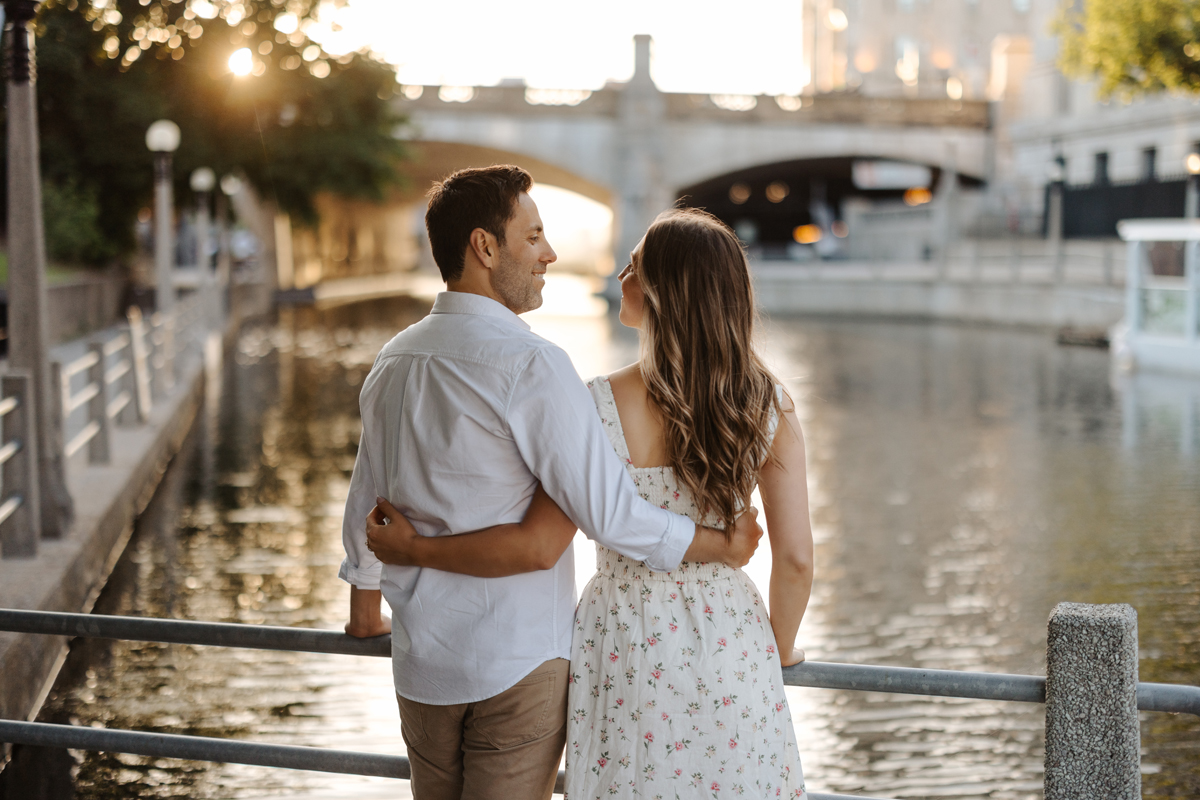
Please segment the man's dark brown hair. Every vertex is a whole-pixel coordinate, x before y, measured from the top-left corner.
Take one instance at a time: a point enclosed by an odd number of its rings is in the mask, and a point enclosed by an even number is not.
[[[460,278],[464,268],[466,251],[472,230],[480,228],[492,234],[500,245],[505,245],[505,224],[515,216],[520,193],[529,191],[533,183],[531,175],[522,168],[512,165],[499,165],[483,168],[469,168],[458,171],[433,186],[428,195],[426,225],[433,256],[444,281],[449,282]]]

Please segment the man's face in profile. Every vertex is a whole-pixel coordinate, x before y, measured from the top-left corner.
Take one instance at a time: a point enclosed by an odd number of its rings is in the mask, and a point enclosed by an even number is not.
[[[499,247],[499,265],[491,273],[492,287],[506,307],[518,314],[539,308],[542,304],[542,290],[548,265],[558,258],[546,239],[537,205],[527,193],[520,193],[515,214],[506,224],[504,244]]]

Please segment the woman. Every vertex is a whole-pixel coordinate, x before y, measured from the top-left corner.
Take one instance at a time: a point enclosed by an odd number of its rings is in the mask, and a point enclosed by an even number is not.
[[[812,554],[803,441],[793,405],[754,352],[752,342],[755,313],[749,268],[737,237],[715,217],[694,209],[666,211],[653,223],[621,275],[621,322],[640,331],[640,361],[589,383],[605,428],[644,498],[718,529],[746,508],[756,483],[762,496],[772,554],[769,619],[758,591],[743,572],[721,564],[685,562],[672,573],[654,573],[643,564],[597,545],[597,572],[584,589],[575,619],[567,743],[566,797],[576,800],[615,796],[670,797],[804,797],[803,778],[779,668],[804,660],[794,642],[811,590]],[[424,540],[423,566],[488,576],[522,571],[533,556],[539,564],[565,549],[575,528],[540,490],[520,526],[499,526],[480,533]],[[508,548],[500,563],[497,550],[471,539],[517,528],[529,554]],[[386,515],[403,527],[404,521],[387,505],[373,514],[375,525]],[[369,528],[369,537],[382,542],[383,527]]]

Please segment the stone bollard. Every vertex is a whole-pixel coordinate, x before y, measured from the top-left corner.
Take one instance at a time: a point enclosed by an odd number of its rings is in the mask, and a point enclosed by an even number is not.
[[[1049,615],[1047,655],[1045,758],[1045,800],[1095,800],[1133,800],[1141,798],[1140,753],[1140,732],[1137,707],[1138,661],[1136,612],[1130,605],[1095,605],[1060,602]]]

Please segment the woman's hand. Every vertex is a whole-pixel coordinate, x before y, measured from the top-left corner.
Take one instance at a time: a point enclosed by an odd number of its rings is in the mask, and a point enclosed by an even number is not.
[[[783,667],[790,667],[802,662],[805,660],[805,654],[802,649],[793,647],[790,657],[781,657],[781,663]]]
[[[367,548],[383,563],[399,566],[417,566],[415,550],[422,538],[408,520],[384,498],[376,497],[377,504],[368,515],[366,521]]]

